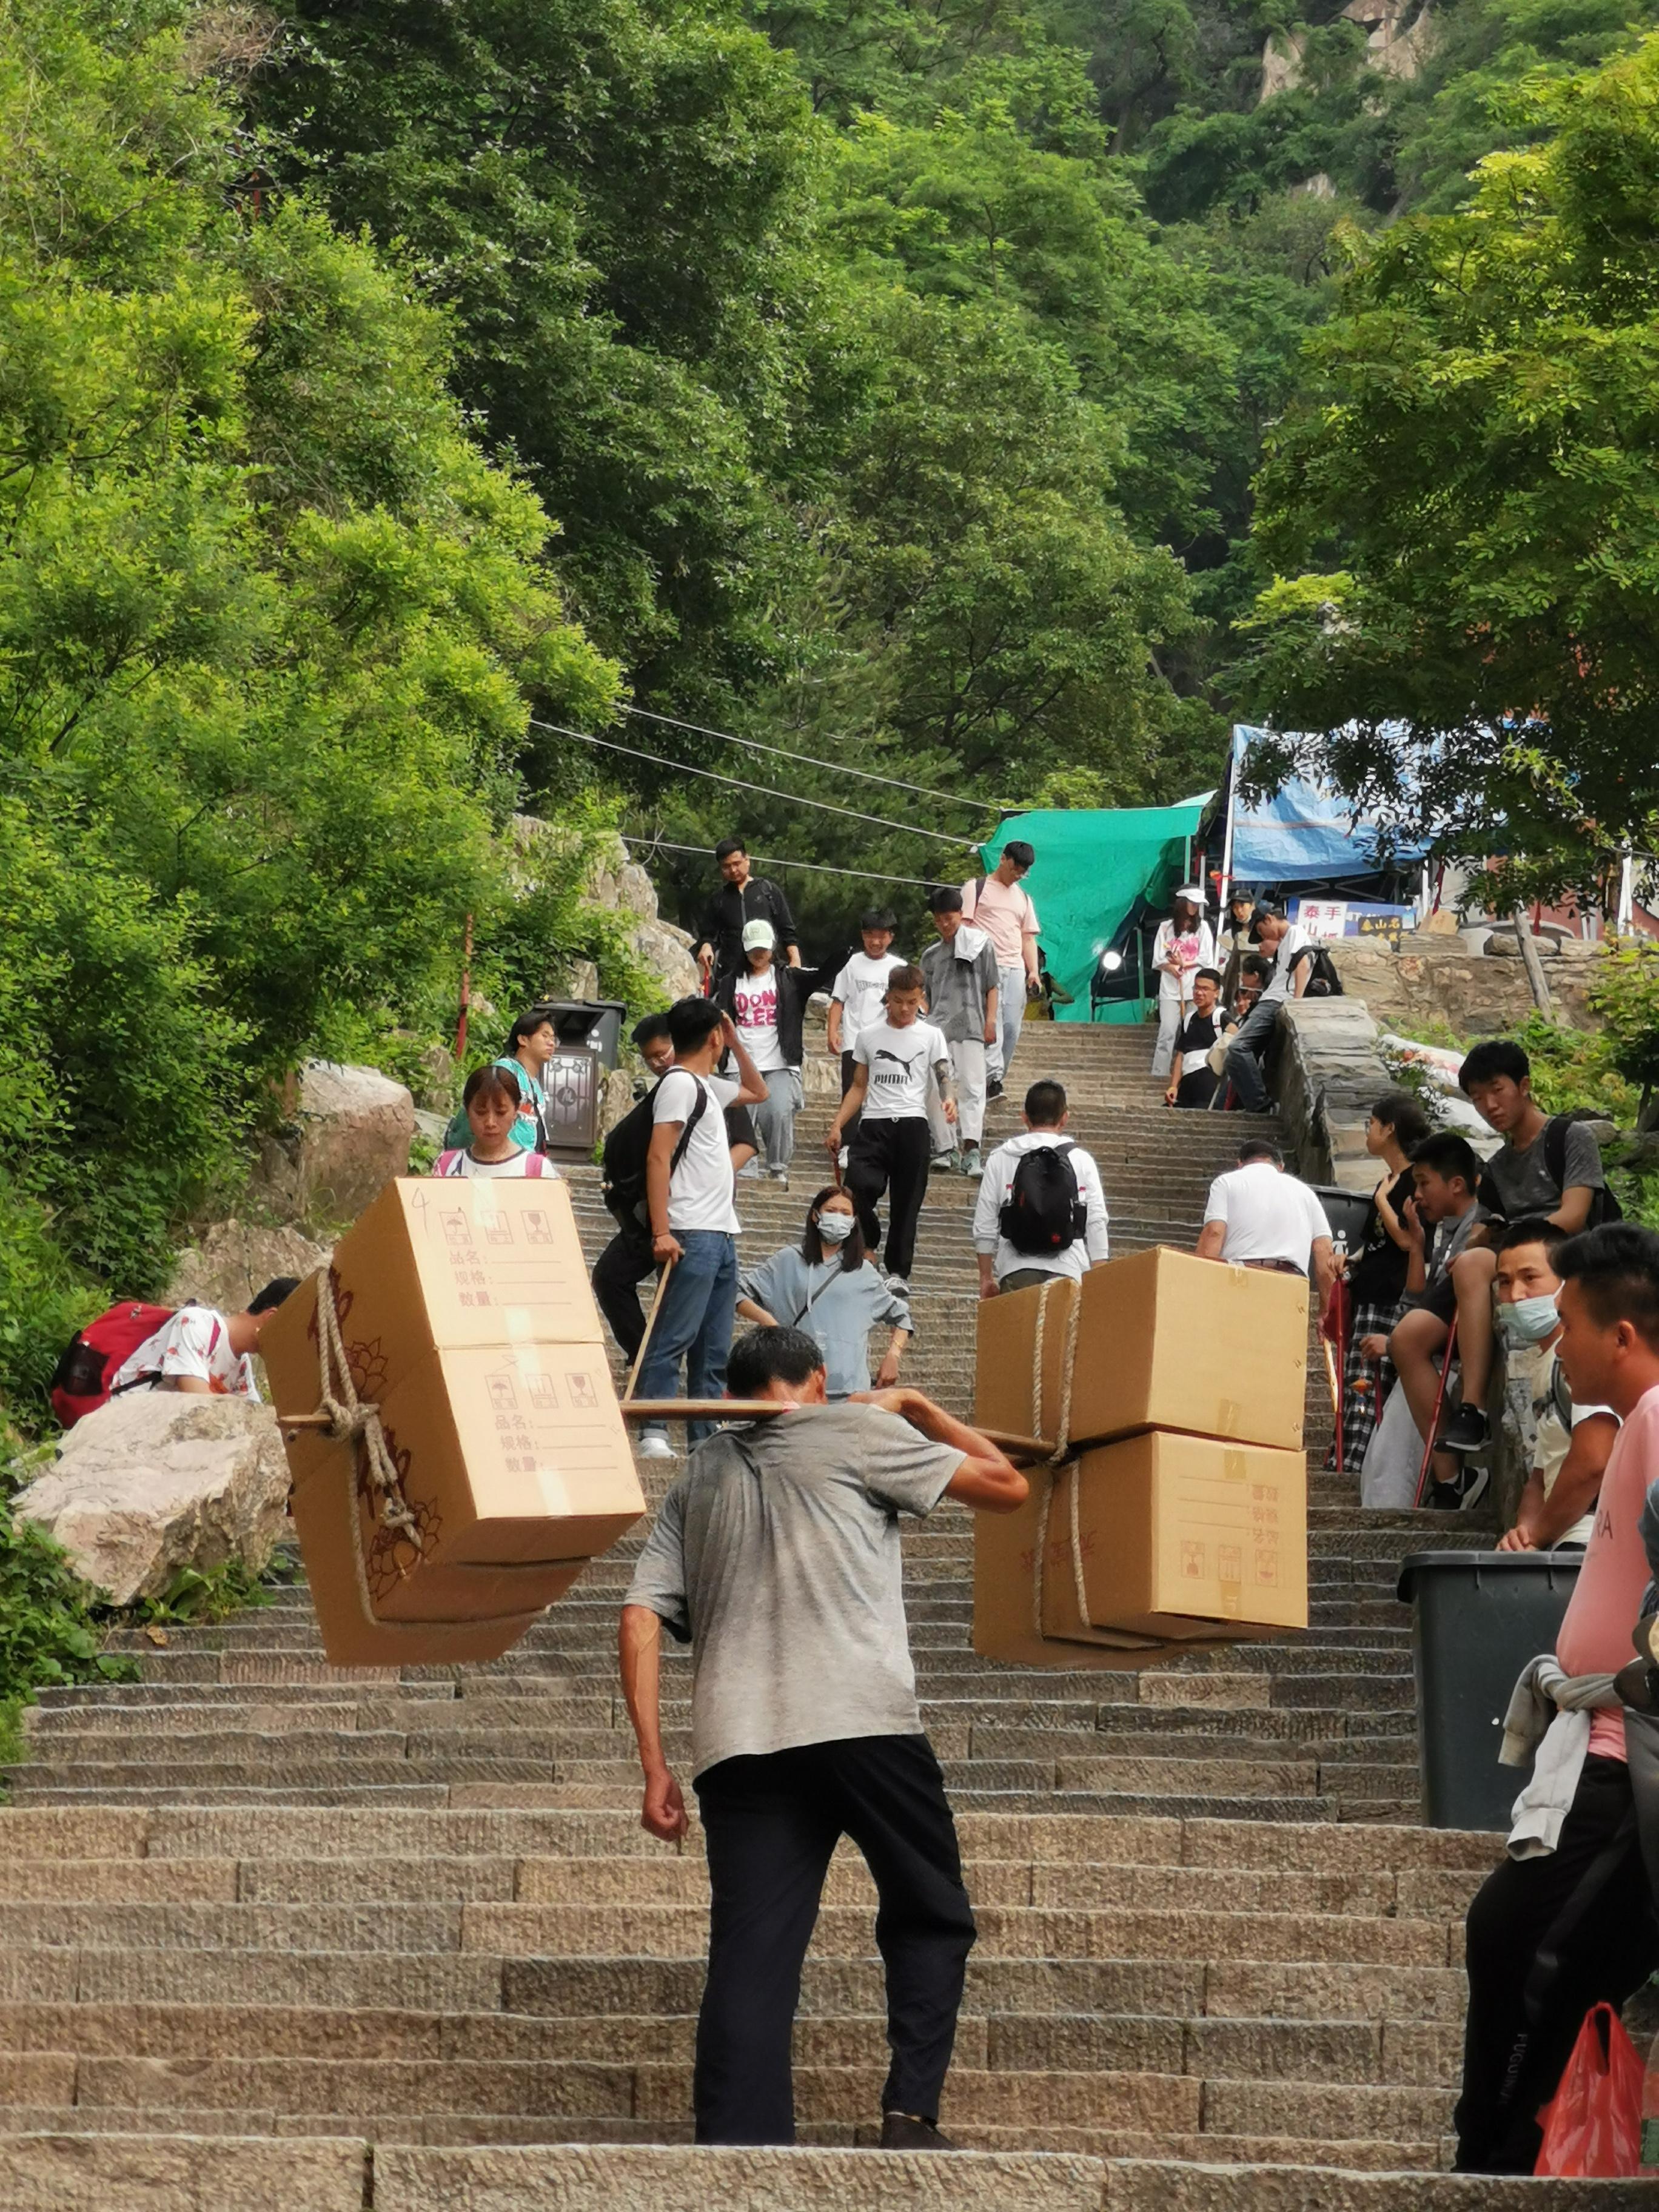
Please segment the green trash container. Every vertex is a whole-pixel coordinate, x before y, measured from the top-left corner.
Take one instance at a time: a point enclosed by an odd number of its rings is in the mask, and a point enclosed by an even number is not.
[[[1529,1660],[1553,1649],[1584,1555],[1571,1551],[1505,1553],[1433,1551],[1408,1555],[1401,1565],[1396,1595],[1413,1607],[1413,1634],[1422,1796],[1425,1824],[1440,1828],[1508,1831],[1513,1802],[1530,1771],[1498,1764],[1503,1721],[1516,1679]]]

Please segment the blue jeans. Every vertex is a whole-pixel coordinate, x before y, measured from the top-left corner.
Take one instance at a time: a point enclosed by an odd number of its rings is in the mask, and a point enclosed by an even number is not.
[[[643,1399],[665,1399],[678,1395],[681,1358],[686,1362],[686,1395],[693,1398],[717,1398],[724,1393],[738,1281],[734,1237],[726,1231],[676,1231],[684,1255],[672,1269],[637,1383],[637,1395]],[[689,1423],[689,1442],[695,1445],[712,1432],[714,1423],[703,1420]],[[659,1434],[665,1432],[661,1424],[652,1424]]]
[[[1225,1057],[1225,1070],[1237,1093],[1240,1103],[1246,1111],[1262,1112],[1269,1109],[1269,1098],[1258,1054],[1264,1054],[1271,1039],[1279,1012],[1279,1001],[1261,1001],[1250,1012],[1229,1047]]]

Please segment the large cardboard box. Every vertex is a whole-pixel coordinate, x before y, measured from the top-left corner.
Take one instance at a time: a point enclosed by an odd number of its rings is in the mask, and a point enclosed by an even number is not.
[[[403,1179],[389,1183],[340,1243],[334,1255],[337,1306],[358,1392],[378,1398],[434,1350],[522,1345],[604,1344],[602,1326],[591,1291],[568,1185],[561,1180]],[[260,1346],[281,1411],[308,1411],[316,1401],[315,1285],[308,1279],[265,1328]]]
[[[1080,1295],[1082,1308],[1073,1373],[1069,1441],[1086,1444],[1150,1429],[1186,1431],[1289,1450],[1302,1447],[1308,1349],[1308,1285],[1298,1277],[1220,1263],[1160,1246],[1086,1271],[1079,1286],[1059,1280],[1048,1293],[1044,1326],[1041,1404],[1034,1405],[1034,1351],[1041,1288],[1033,1287],[979,1304],[975,1419],[984,1427],[1054,1439],[1058,1434],[1071,1306]]]
[[[1030,1470],[1031,1495],[1016,1515],[975,1516],[974,1650],[1014,1663],[1071,1668],[1137,1668],[1157,1657],[1307,1626],[1306,1469],[1301,1454],[1156,1431],[1088,1451],[1058,1471]],[[1077,1486],[1077,1557],[1082,1567],[1086,1615],[1079,1610],[1072,1522],[1073,1486]],[[1036,1577],[1044,1492],[1052,1485],[1040,1589]]]
[[[404,1659],[495,1656],[644,1512],[644,1501],[613,1387],[566,1187],[561,1182],[457,1180],[391,1184],[336,1248],[333,1279],[347,1364],[360,1400],[374,1401],[420,1540],[383,1524],[356,1448],[304,1430],[288,1437],[295,1518],[329,1656],[336,1663],[383,1663],[367,1650],[396,1647]],[[316,1285],[309,1280],[268,1324],[260,1343],[279,1414],[312,1411],[319,1396]]]

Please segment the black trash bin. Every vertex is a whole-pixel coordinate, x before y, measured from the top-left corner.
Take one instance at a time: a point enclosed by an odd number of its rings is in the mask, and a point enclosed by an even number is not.
[[[1357,1255],[1363,1248],[1370,1234],[1375,1207],[1373,1194],[1336,1186],[1311,1186],[1325,1214],[1331,1236],[1345,1235],[1349,1252]]]
[[[615,1068],[619,1061],[622,1026],[628,1008],[623,1001],[538,1001],[534,1011],[553,1022],[561,1052],[593,1051],[605,1071]]]
[[[1413,1607],[1413,1638],[1424,1818],[1429,1826],[1504,1832],[1529,1770],[1498,1765],[1503,1721],[1516,1679],[1529,1659],[1552,1650],[1582,1562],[1583,1553],[1431,1551],[1409,1555],[1402,1563],[1396,1595]]]

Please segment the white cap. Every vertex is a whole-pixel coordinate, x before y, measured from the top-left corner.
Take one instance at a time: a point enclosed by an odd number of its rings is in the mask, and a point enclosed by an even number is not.
[[[741,941],[744,951],[758,949],[775,949],[775,939],[772,925],[764,919],[757,918],[747,922],[744,927]]]
[[[1206,906],[1206,894],[1202,885],[1190,884],[1182,887],[1175,893],[1176,897],[1193,903],[1201,910]]]

